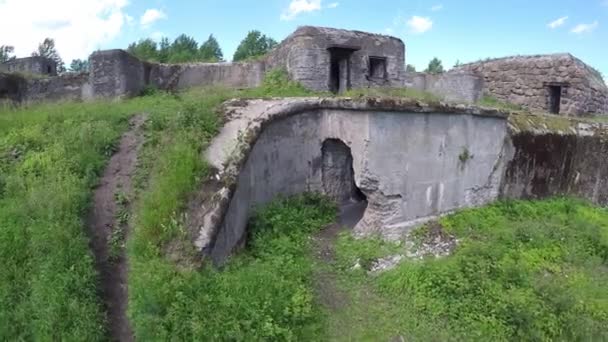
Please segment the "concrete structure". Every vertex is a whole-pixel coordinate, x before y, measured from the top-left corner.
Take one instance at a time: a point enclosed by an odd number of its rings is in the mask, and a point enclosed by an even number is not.
[[[352,31],[320,27],[305,26],[299,28],[289,36],[275,49],[270,53],[266,61],[267,69],[281,67],[287,70],[292,79],[298,81],[308,88],[318,91],[342,92],[351,88],[363,88],[377,86],[387,86],[398,87],[402,86],[405,62],[405,45],[399,38],[356,31]]]
[[[608,89],[599,73],[570,54],[556,54],[552,55],[520,56],[502,58],[461,65],[455,70],[470,72],[484,78],[484,92],[500,100],[522,105],[529,109],[567,115],[596,114],[608,113]]]
[[[8,73],[19,73],[52,76],[57,76],[57,65],[55,61],[46,57],[34,56],[32,57],[18,58],[10,60],[1,64],[0,65],[0,71]]]
[[[191,230],[196,246],[216,263],[221,263],[245,240],[247,222],[253,208],[269,201],[279,195],[291,195],[307,191],[323,191],[339,201],[366,200],[367,206],[362,218],[353,229],[362,235],[379,234],[387,238],[400,238],[407,234],[412,227],[457,209],[483,205],[502,197],[533,198],[570,193],[604,205],[608,204],[608,142],[608,125],[573,123],[568,132],[551,131],[544,123],[521,130],[502,113],[462,105],[450,106],[386,99],[357,100],[308,98],[270,101],[255,100],[230,102],[225,109],[228,121],[206,151],[206,159],[218,171],[200,190],[202,196],[190,205],[188,226]]]
[[[447,72],[438,74],[420,73],[406,73],[404,77],[404,86],[415,89],[432,93],[442,98],[447,101],[458,102],[474,103],[481,99],[483,92],[483,78],[468,72]]]

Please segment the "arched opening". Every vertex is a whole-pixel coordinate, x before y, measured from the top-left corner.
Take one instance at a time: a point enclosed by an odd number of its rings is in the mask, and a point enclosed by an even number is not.
[[[367,198],[363,192],[358,188],[355,182],[353,163],[353,159],[350,148],[343,142],[338,139],[326,139],[322,145],[322,177],[323,189],[326,195],[336,201],[340,208],[339,223],[350,228],[354,227],[362,217],[367,207]]]

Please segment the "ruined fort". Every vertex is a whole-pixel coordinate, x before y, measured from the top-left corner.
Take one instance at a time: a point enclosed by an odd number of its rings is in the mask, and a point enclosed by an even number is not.
[[[210,63],[160,64],[142,61],[122,50],[99,51],[91,54],[89,73],[55,76],[55,67],[42,60],[20,59],[3,66],[4,70],[46,74],[50,77],[29,78],[15,73],[0,73],[0,97],[19,103],[66,99],[85,100],[135,96],[148,87],[172,91],[197,86],[254,87],[260,85],[267,71],[280,68],[305,87],[320,92],[342,93],[350,89],[379,87],[410,88],[430,92],[443,99],[436,103],[394,99],[353,99],[336,97],[299,99],[234,101],[223,106],[226,122],[204,155],[216,172],[203,185],[199,192],[207,194],[191,203],[188,223],[194,244],[217,263],[222,263],[246,236],[246,226],[253,207],[267,202],[276,196],[312,191],[325,192],[341,202],[360,202],[362,210],[353,230],[360,235],[379,234],[388,238],[402,238],[415,225],[463,208],[484,205],[500,198],[536,198],[564,194],[580,196],[602,205],[608,204],[608,130],[605,124],[545,118],[530,112],[543,112],[575,117],[608,113],[608,89],[597,72],[570,54],[511,57],[465,64],[443,74],[405,73],[405,44],[398,38],[362,32],[318,27],[300,27],[262,59],[241,63]],[[531,113],[516,115],[474,105],[483,95],[523,106]]]

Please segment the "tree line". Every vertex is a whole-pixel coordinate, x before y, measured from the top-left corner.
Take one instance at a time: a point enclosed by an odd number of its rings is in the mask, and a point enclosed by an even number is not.
[[[192,37],[181,33],[172,43],[168,38],[164,37],[158,43],[150,38],[131,43],[126,50],[140,59],[154,62],[167,63],[208,62],[220,62],[224,61],[224,56],[221,48],[216,38],[211,34],[206,41],[200,44]],[[263,34],[260,31],[254,30],[249,32],[246,36],[240,43],[233,57],[233,61],[240,61],[257,58],[264,55],[278,44],[275,40]]]
[[[200,45],[194,38],[185,34],[181,34],[171,42],[167,37],[163,37],[158,43],[150,38],[137,41],[128,45],[127,51],[140,59],[153,62],[166,63],[209,62],[224,62],[224,56],[221,48],[217,40],[212,34]],[[242,61],[255,59],[264,55],[277,45],[277,41],[256,30],[251,30],[240,43],[233,56],[233,61]],[[54,39],[46,38],[31,55],[49,58],[57,62],[57,73],[63,73],[67,71],[74,72],[86,72],[89,67],[89,59],[75,59],[66,67],[56,48]],[[0,64],[16,58],[13,46],[5,45],[0,45]]]

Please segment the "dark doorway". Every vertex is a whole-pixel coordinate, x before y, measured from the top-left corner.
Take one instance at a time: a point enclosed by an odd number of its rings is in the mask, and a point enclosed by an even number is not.
[[[353,159],[350,148],[343,142],[338,139],[326,139],[322,145],[322,180],[324,193],[331,198],[336,201],[340,208],[339,219],[339,224],[352,228],[357,224],[362,217],[367,207],[367,198],[363,192],[358,188],[355,182],[353,164]]]
[[[351,89],[351,63],[350,58],[353,52],[357,51],[359,48],[347,47],[330,47],[328,50],[330,54],[329,86],[330,91],[334,93],[341,93]]]
[[[51,75],[52,73],[52,68],[49,64],[47,67],[47,74]]]
[[[548,86],[549,94],[548,104],[549,108],[549,112],[555,114],[559,114],[560,112],[561,97],[562,91],[562,86],[552,85]]]

